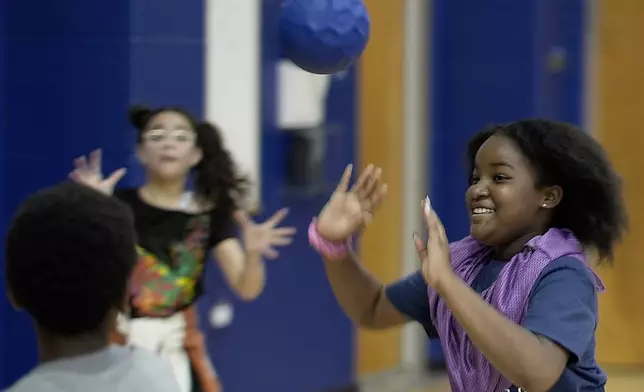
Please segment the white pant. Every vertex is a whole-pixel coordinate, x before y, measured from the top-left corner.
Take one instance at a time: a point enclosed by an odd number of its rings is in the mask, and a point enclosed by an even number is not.
[[[118,322],[118,328],[127,336],[128,344],[150,350],[158,354],[169,362],[174,372],[177,381],[182,392],[191,392],[192,388],[191,365],[187,354],[184,348],[185,328],[185,320],[182,312],[178,312],[172,316],[165,318],[136,318],[128,320],[124,317],[120,316]]]

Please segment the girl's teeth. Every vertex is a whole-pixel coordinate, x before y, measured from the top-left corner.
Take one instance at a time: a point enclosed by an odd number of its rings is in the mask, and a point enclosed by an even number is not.
[[[474,214],[489,214],[494,213],[494,210],[486,208],[475,208],[473,211]]]

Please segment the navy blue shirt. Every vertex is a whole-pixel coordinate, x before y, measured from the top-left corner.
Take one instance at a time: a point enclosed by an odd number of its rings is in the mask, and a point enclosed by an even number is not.
[[[570,353],[570,359],[561,377],[550,391],[555,392],[602,392],[606,383],[606,376],[596,363],[595,356],[595,332],[598,320],[598,304],[593,275],[580,260],[570,257],[563,257],[554,261],[546,267],[537,280],[530,294],[527,313],[521,325],[536,334],[543,336],[558,344]],[[418,271],[386,287],[386,295],[395,307],[408,317],[422,324],[430,337],[439,337],[431,321],[426,282]],[[490,261],[483,269],[473,284],[473,289],[480,293],[491,286],[504,266],[504,262]],[[510,392],[518,392],[518,388],[512,387]]]

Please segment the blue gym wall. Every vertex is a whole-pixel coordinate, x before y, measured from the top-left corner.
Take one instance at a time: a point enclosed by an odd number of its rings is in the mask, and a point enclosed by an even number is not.
[[[455,240],[468,234],[469,224],[464,199],[468,177],[464,157],[467,140],[478,130],[487,124],[512,121],[525,118],[543,117],[581,124],[583,116],[583,107],[585,8],[583,0],[527,0],[523,1],[501,0],[434,0],[429,27],[432,40],[432,72],[429,87],[432,97],[429,110],[431,114],[430,163],[430,187],[432,203],[441,216],[450,239]],[[549,72],[547,68],[547,54],[552,47],[564,48],[567,54],[567,67],[560,72]],[[433,349],[440,353],[439,344],[432,344]]]
[[[140,183],[143,174],[132,159],[133,133],[126,122],[126,111],[129,104],[142,102],[152,105],[179,104],[200,115],[203,111],[204,89],[204,2],[171,0],[115,2],[0,0],[3,39],[0,43],[0,113],[2,129],[0,136],[2,188],[0,215],[4,229],[13,210],[27,193],[63,180],[71,169],[73,158],[98,147],[104,148],[106,171],[126,163],[131,170],[123,182],[127,186]],[[276,62],[278,54],[276,31],[277,2],[265,0],[264,7],[262,170],[264,211],[270,212],[285,205],[292,210],[287,222],[298,227],[299,234],[293,246],[284,251],[280,259],[268,264],[268,284],[265,294],[254,304],[240,304],[229,292],[215,268],[210,268],[207,294],[200,305],[205,313],[217,300],[233,300],[236,313],[234,323],[227,329],[207,332],[210,352],[227,391],[314,392],[349,385],[353,378],[353,329],[332,297],[320,261],[307,246],[305,230],[310,220],[322,206],[329,192],[310,199],[284,194],[284,137],[275,127]],[[36,363],[36,345],[29,320],[24,314],[12,311],[2,295],[0,331],[0,388],[6,387]],[[354,114],[355,76],[352,72],[333,83],[328,111],[329,122],[342,130],[329,137],[328,171],[331,181],[338,177],[344,164],[354,158],[355,119]]]
[[[0,0],[0,157],[6,157],[6,146],[3,135],[6,129],[6,101],[5,97],[6,71],[6,38],[5,34],[6,18],[6,0]],[[4,275],[3,267],[0,271],[0,370],[0,389],[4,385],[1,381],[5,378],[5,363],[2,348],[5,342],[5,324],[9,308],[4,295],[5,290]],[[0,238],[4,238],[6,215],[4,207],[5,203],[5,193],[3,190],[0,194]],[[5,190],[7,189],[5,180],[7,167],[6,159],[0,159],[0,189]]]
[[[104,146],[108,152],[107,160],[111,165],[123,159],[126,144],[124,110],[128,103],[129,53],[127,16],[129,12],[127,3],[121,2],[90,3],[85,1],[65,1],[3,0],[4,30],[4,83],[2,95],[4,103],[3,128],[0,135],[4,149],[2,228],[6,227],[9,217],[22,198],[39,187],[50,185],[65,179],[74,156],[97,146]],[[5,331],[2,336],[3,378],[0,386],[4,386],[33,365],[36,358],[36,346],[30,323],[24,314],[11,311],[3,295],[2,323]]]
[[[291,210],[286,222],[298,228],[297,238],[291,246],[283,251],[280,259],[268,263],[268,282],[265,291],[258,300],[250,304],[239,304],[222,282],[221,277],[215,268],[210,268],[207,299],[201,303],[204,312],[218,300],[232,300],[236,311],[235,320],[230,328],[219,330],[209,330],[208,341],[215,365],[228,392],[243,392],[261,390],[269,392],[317,392],[350,385],[353,379],[353,329],[348,320],[341,312],[328,285],[322,263],[306,242],[306,229],[312,217],[317,214],[330,194],[328,191],[316,197],[300,197],[301,192],[285,192],[285,134],[276,128],[275,109],[276,80],[275,65],[280,53],[277,43],[276,14],[276,1],[264,1],[263,52],[263,78],[262,191],[264,216],[284,206]],[[328,140],[327,171],[330,183],[341,175],[344,165],[354,158],[355,119],[354,115],[355,77],[353,70],[342,79],[334,79],[328,99],[327,120],[329,127],[340,130],[330,135]]]

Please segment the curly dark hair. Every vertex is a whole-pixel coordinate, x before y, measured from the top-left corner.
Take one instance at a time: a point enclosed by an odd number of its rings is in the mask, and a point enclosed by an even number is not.
[[[142,135],[151,119],[161,112],[175,112],[185,117],[191,124],[197,135],[197,145],[201,148],[203,156],[201,160],[195,167],[195,183],[197,196],[225,211],[232,212],[237,209],[247,193],[249,181],[246,177],[240,174],[231,155],[225,147],[218,128],[211,123],[198,121],[190,112],[178,107],[166,107],[151,109],[143,105],[133,105],[129,111],[129,117],[131,124],[138,130],[138,144],[142,139]]]
[[[570,124],[540,119],[531,119],[500,125],[492,125],[480,132],[470,140],[467,151],[467,157],[470,173],[473,171],[476,154],[485,141],[494,135],[502,135],[513,141],[536,171],[537,177],[537,187],[559,185],[563,190],[563,198],[554,211],[550,226],[571,230],[584,245],[592,247],[597,251],[601,261],[612,261],[614,247],[621,239],[628,227],[628,219],[622,195],[621,179],[614,171],[605,151],[594,138]]]
[[[59,185],[39,191],[27,198],[18,209],[7,234],[5,245],[5,273],[8,291],[15,303],[29,313],[40,328],[49,332],[63,336],[72,336],[99,331],[109,327],[107,318],[111,310],[121,310],[125,303],[128,281],[136,260],[134,220],[129,209],[119,201],[92,189],[72,182],[66,182]]]

